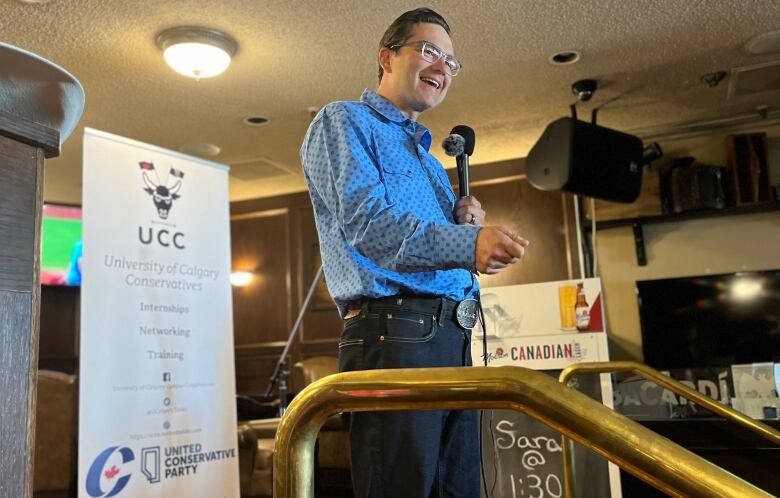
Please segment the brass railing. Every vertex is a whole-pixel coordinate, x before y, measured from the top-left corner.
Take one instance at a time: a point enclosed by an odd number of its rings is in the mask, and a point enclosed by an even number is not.
[[[562,371],[559,376],[559,382],[568,386],[568,381],[575,375],[586,373],[592,374],[611,373],[633,373],[653,382],[690,401],[761,436],[776,445],[780,445],[780,432],[771,427],[744,414],[718,402],[644,364],[630,361],[617,361],[613,362],[586,362],[573,364]],[[565,498],[574,498],[574,486],[572,468],[570,442],[564,433],[562,437],[562,448]]]
[[[522,367],[501,367],[377,370],[343,373],[324,378],[310,385],[296,397],[282,419],[276,436],[274,468],[274,498],[309,498],[313,496],[314,447],[318,431],[328,416],[341,412],[440,409],[509,409],[525,413],[587,447],[671,496],[680,497],[771,497],[763,491],[576,391],[560,384],[546,374]]]

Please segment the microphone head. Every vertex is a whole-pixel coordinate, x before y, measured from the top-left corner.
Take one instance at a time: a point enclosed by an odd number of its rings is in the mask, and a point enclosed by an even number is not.
[[[461,135],[455,134],[451,134],[445,138],[442,143],[442,146],[447,156],[454,157],[460,155],[464,153],[465,145],[465,139]]]
[[[454,134],[459,135],[464,138],[465,142],[464,149],[464,153],[470,157],[473,153],[475,145],[475,133],[473,129],[468,126],[464,125],[457,125],[452,129],[451,134],[452,136]]]

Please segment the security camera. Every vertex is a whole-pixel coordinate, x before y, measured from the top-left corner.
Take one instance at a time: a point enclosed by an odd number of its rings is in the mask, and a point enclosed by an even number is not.
[[[656,142],[652,142],[652,143],[644,147],[643,152],[643,161],[642,161],[644,165],[650,165],[654,161],[658,159],[663,156],[663,151],[660,145]]]
[[[580,80],[572,84],[572,93],[576,96],[579,101],[585,102],[590,100],[597,89],[597,81],[590,79],[586,79],[584,80]]]

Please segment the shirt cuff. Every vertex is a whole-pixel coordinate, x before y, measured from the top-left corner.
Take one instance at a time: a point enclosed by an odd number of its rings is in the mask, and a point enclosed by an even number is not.
[[[476,272],[476,241],[478,233],[481,227],[472,225],[437,225],[435,232],[435,258],[437,265],[445,269],[458,268],[466,269],[472,272]]]

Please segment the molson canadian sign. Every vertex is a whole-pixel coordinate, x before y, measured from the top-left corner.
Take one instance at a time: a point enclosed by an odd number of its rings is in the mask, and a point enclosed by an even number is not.
[[[488,288],[482,290],[482,304],[485,317],[487,352],[483,352],[482,332],[477,326],[473,331],[472,353],[474,365],[512,365],[541,370],[562,369],[575,362],[590,361],[604,361],[608,359],[600,280],[596,279],[577,280]]]

